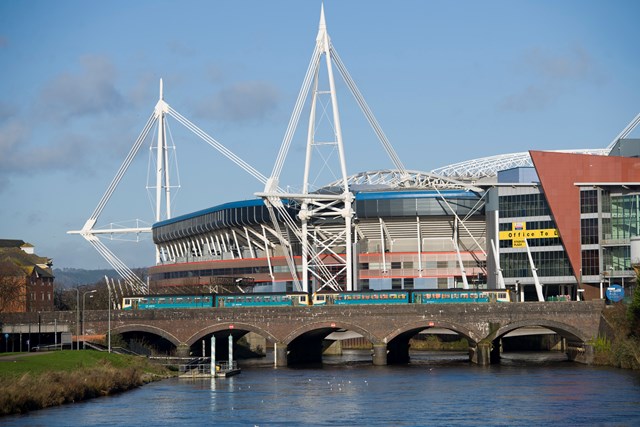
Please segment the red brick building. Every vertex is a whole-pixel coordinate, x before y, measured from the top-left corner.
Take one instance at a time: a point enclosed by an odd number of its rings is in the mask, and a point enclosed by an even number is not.
[[[20,240],[0,239],[0,312],[26,312],[49,311],[54,310],[54,277],[52,271],[52,259],[35,255],[33,245]]]

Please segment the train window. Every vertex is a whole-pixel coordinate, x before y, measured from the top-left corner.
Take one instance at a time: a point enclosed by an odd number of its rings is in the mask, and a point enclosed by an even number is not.
[[[127,306],[131,304],[131,300],[129,299],[125,299],[124,301],[124,305],[128,305]]]

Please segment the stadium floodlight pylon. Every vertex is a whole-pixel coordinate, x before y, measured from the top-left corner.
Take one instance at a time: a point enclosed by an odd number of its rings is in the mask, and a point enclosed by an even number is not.
[[[308,292],[310,280],[316,282],[312,290],[321,290],[326,287],[336,290],[353,290],[352,260],[353,256],[352,239],[353,195],[349,189],[345,156],[333,70],[334,52],[327,32],[323,6],[321,6],[321,15],[315,48],[271,176],[265,186],[263,193],[257,193],[273,213],[274,208],[284,214],[283,200],[296,200],[300,203],[299,219],[301,223],[299,230],[294,223],[296,237],[300,240],[302,253],[302,285],[298,283],[296,267],[290,264],[291,273],[298,290]],[[305,102],[312,87],[309,123],[307,137],[302,193],[298,194],[285,193],[277,190],[281,173]],[[310,192],[310,177],[314,150],[320,144],[333,146],[338,151],[339,187],[333,194],[319,194]],[[332,115],[333,141],[316,142],[317,106],[318,96],[329,95]],[[342,225],[336,233],[329,236],[315,229],[316,222],[324,219]],[[319,77],[320,65],[323,55],[325,59],[329,90],[319,90]],[[343,246],[344,257],[340,256],[334,249]],[[276,220],[276,214],[271,213],[272,220]],[[292,254],[288,253],[286,258],[291,259]],[[331,268],[326,264],[330,260]],[[279,215],[283,219],[287,215]]]
[[[160,83],[160,95],[153,112],[93,212],[87,220],[81,230],[68,231],[68,234],[79,234],[89,242],[118,273],[124,280],[126,285],[133,293],[144,294],[148,293],[148,284],[139,277],[123,262],[99,240],[99,235],[114,235],[151,233],[151,227],[112,227],[103,229],[95,228],[98,219],[151,131],[156,124],[158,129],[156,143],[155,222],[171,218],[172,213],[171,208],[170,156],[168,150],[176,148],[168,145],[166,127],[166,116],[172,117],[197,136],[263,184],[267,183],[267,177],[259,172],[183,116],[164,102],[163,83],[161,78]],[[161,253],[156,245],[156,263],[160,260]]]
[[[288,224],[289,228],[300,241],[302,254],[302,282],[300,286],[295,266],[289,261],[293,279],[298,289],[308,292],[311,281],[313,291],[328,289],[354,291],[353,264],[353,207],[354,197],[349,186],[333,67],[335,65],[400,174],[407,175],[406,170],[350,76],[332,44],[327,31],[323,5],[321,8],[320,19],[315,48],[270,178],[266,184],[264,192],[255,194],[262,197],[270,210],[272,219],[276,219],[275,209],[280,212],[280,218],[285,218],[284,200],[296,200],[300,206],[299,216],[300,228],[295,224]],[[311,97],[302,192],[298,194],[287,193],[277,190],[281,174],[301,113],[311,90]],[[314,151],[320,146],[332,146],[338,154],[336,187],[330,192],[312,192],[311,179]],[[318,101],[321,96],[330,96],[331,117],[332,140],[316,141],[318,120],[324,118],[325,111],[317,112]],[[321,60],[324,56],[328,89],[319,89]],[[322,227],[321,223],[331,223],[333,227]],[[325,158],[325,163],[320,170],[328,166]],[[289,251],[287,259],[293,259]]]

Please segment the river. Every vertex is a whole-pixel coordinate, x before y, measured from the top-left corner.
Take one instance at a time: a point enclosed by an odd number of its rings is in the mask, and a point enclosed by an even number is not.
[[[585,425],[594,426],[640,426],[640,373],[612,368],[592,367],[564,361],[562,355],[554,357],[554,353],[506,358],[502,364],[483,367],[469,364],[464,353],[414,353],[410,365],[378,367],[366,362],[367,353],[349,351],[344,357],[326,358],[323,366],[300,368],[275,368],[261,364],[245,364],[240,375],[225,379],[171,379],[149,384],[127,393],[0,419],[3,426],[172,426],[195,425],[244,426],[479,426]]]

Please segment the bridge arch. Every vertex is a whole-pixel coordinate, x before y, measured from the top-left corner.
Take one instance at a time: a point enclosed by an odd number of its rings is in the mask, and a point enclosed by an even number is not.
[[[254,324],[235,322],[223,322],[209,325],[197,331],[187,339],[186,344],[189,346],[193,345],[204,337],[210,334],[215,334],[216,332],[229,331],[229,332],[240,331],[253,332],[261,336],[272,343],[278,342],[278,339],[269,331]]]
[[[284,338],[283,343],[288,345],[298,338],[310,332],[322,330],[329,330],[336,331],[342,329],[352,331],[358,333],[373,343],[380,342],[381,338],[374,335],[367,329],[352,323],[341,321],[323,321],[319,322],[307,323],[293,330]]]
[[[163,329],[154,326],[143,324],[128,324],[120,326],[112,327],[111,334],[122,334],[132,332],[143,332],[153,334],[165,339],[175,346],[177,347],[181,343],[179,339],[172,334]]]
[[[476,331],[468,329],[468,325],[464,325],[444,320],[419,320],[421,321],[411,322],[406,324],[394,330],[394,331],[383,338],[383,342],[388,343],[401,336],[405,336],[413,332],[418,333],[419,331],[431,328],[441,328],[450,330],[475,343],[481,340],[483,337],[481,332],[477,330]]]
[[[322,355],[327,343],[325,339],[330,333],[342,330],[347,330],[358,333],[373,344],[379,343],[380,339],[365,328],[357,324],[338,320],[325,321],[305,323],[289,332],[282,342],[285,350],[280,355],[281,360],[286,359],[286,365],[302,363],[322,363]]]
[[[582,331],[568,324],[547,319],[527,319],[506,324],[501,327],[493,334],[486,338],[492,340],[503,336],[517,329],[528,327],[543,327],[551,330],[561,336],[575,342],[585,342],[594,337],[588,336]]]

